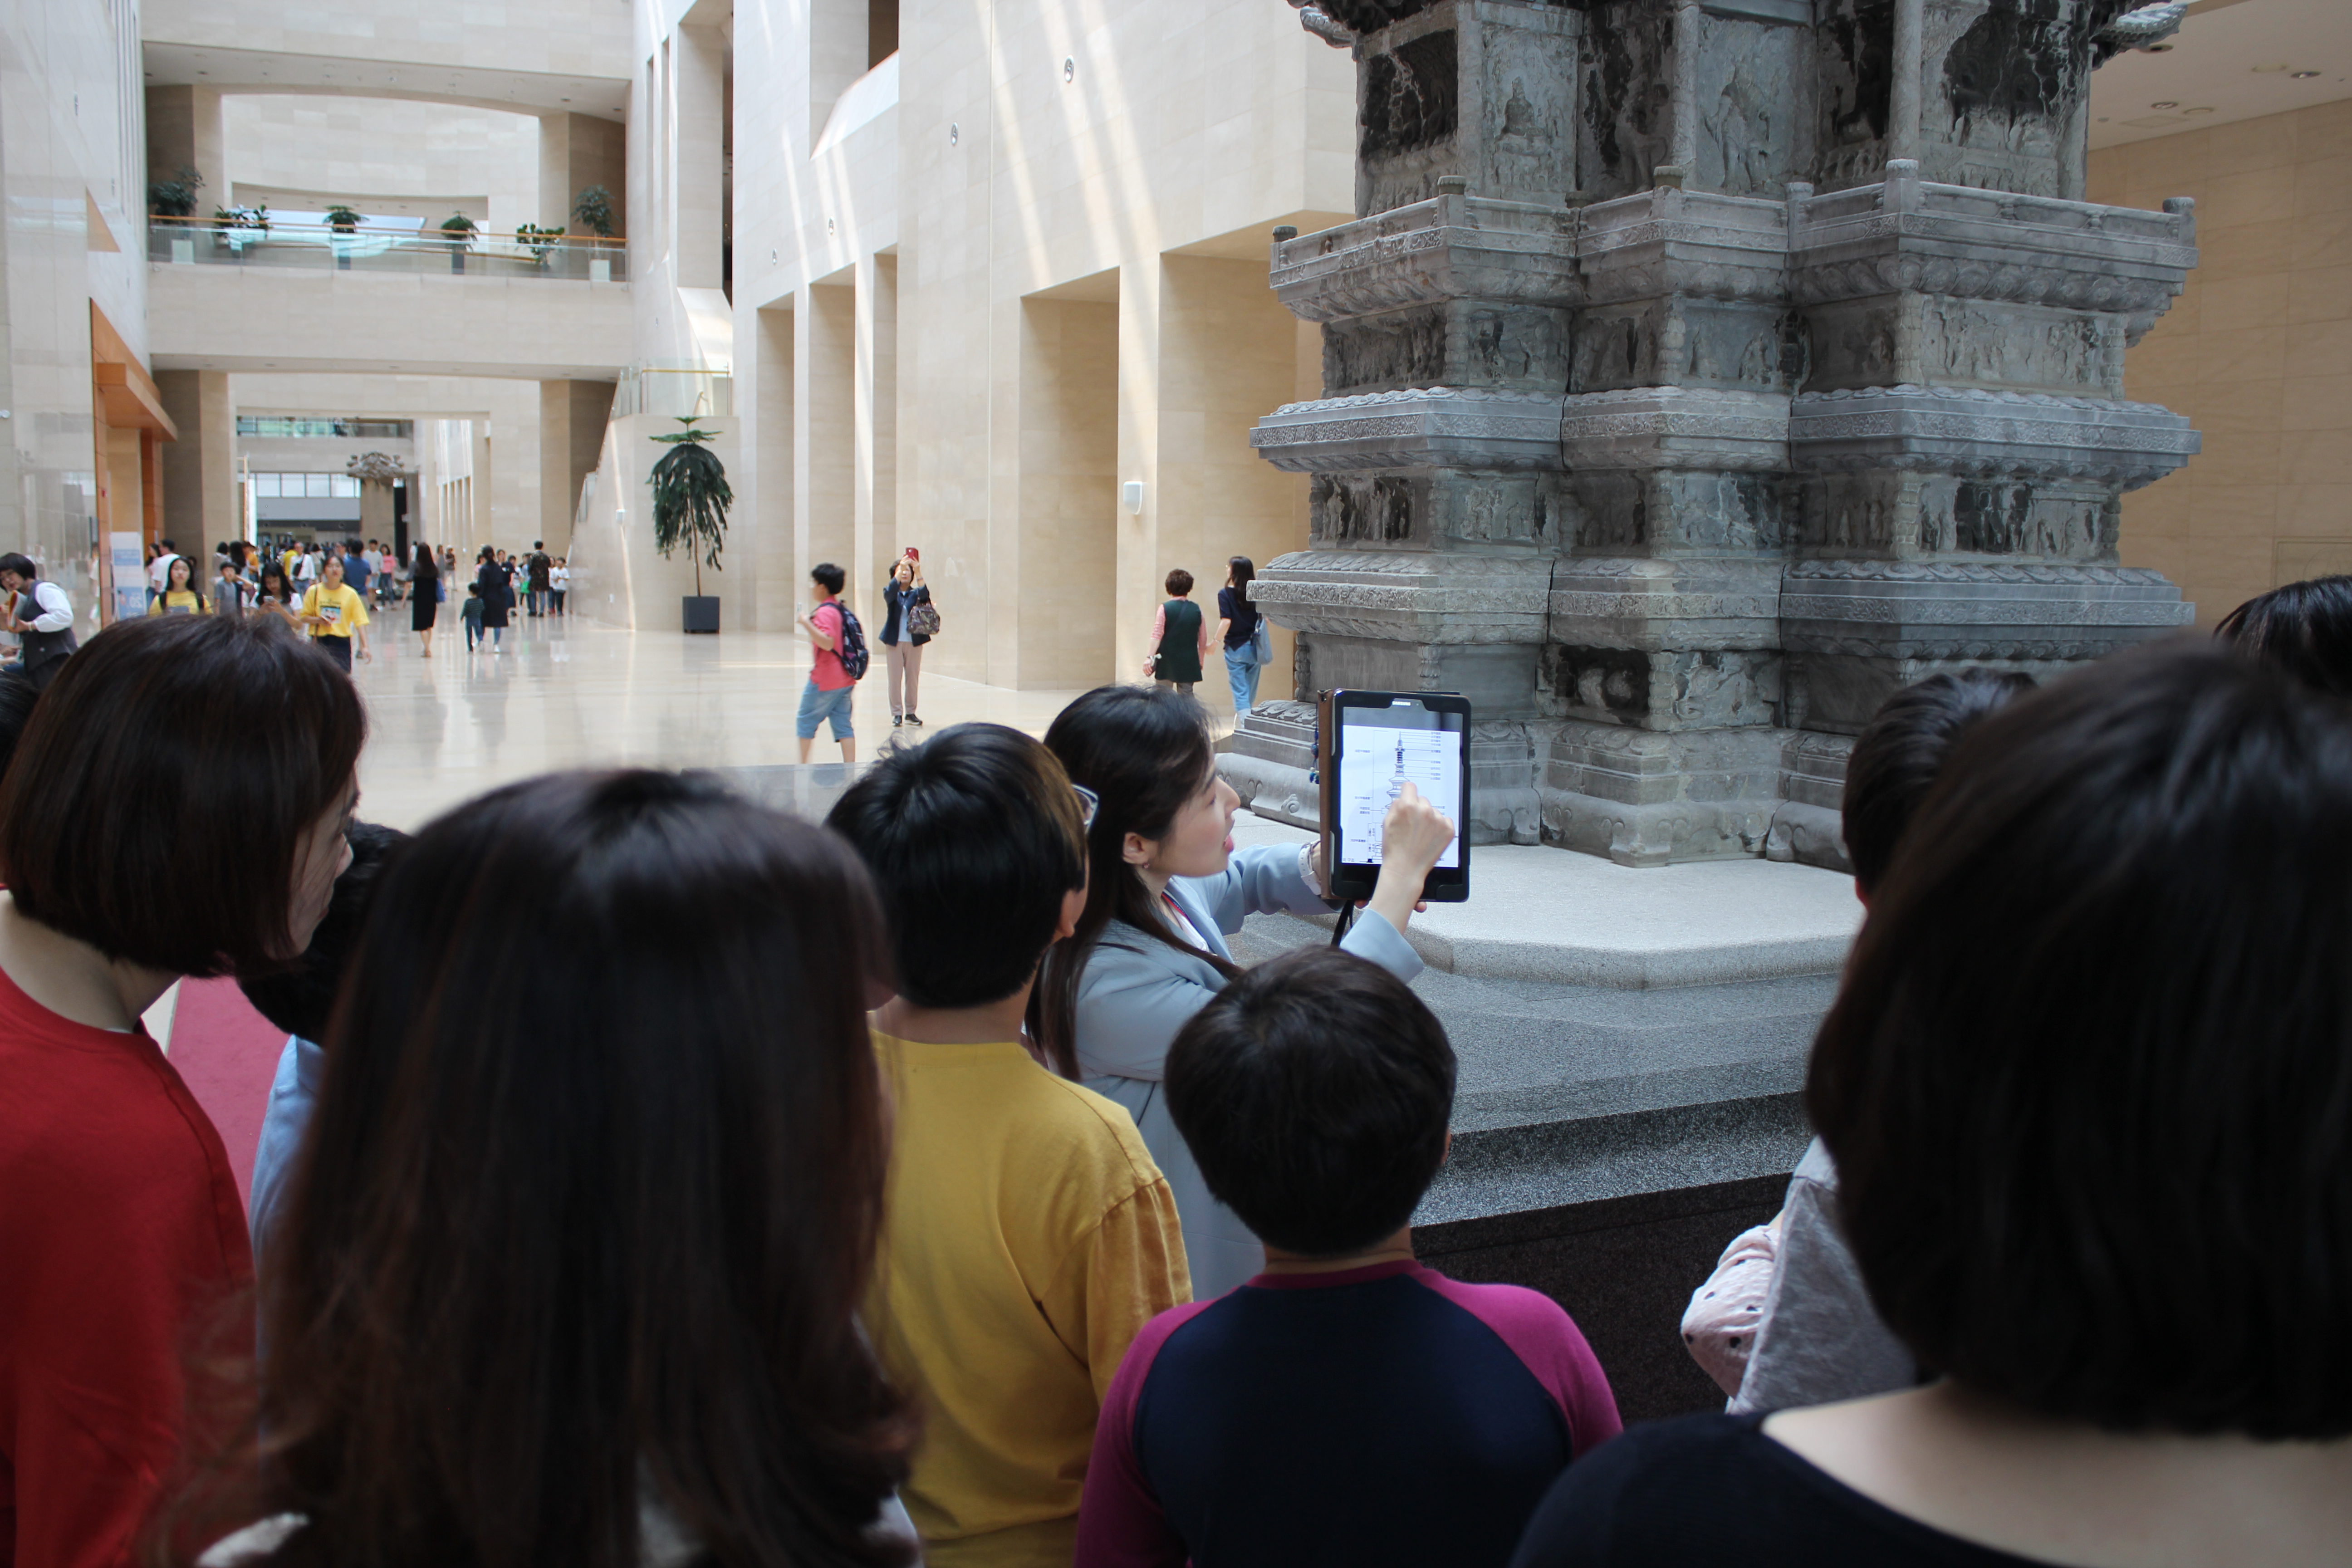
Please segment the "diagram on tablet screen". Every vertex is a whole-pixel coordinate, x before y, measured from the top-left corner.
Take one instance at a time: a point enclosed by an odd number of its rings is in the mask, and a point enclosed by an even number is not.
[[[1451,817],[1457,810],[1460,798],[1460,735],[1455,731],[1417,729],[1394,729],[1369,724],[1349,724],[1340,761],[1339,802],[1342,856],[1349,862],[1379,864],[1382,857],[1381,826],[1389,806],[1408,782]],[[1458,865],[1458,838],[1437,862],[1442,868]]]

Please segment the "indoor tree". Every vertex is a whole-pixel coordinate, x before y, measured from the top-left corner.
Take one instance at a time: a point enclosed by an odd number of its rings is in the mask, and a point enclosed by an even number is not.
[[[653,518],[656,548],[665,559],[682,544],[695,553],[697,597],[702,596],[701,567],[707,563],[713,571],[721,570],[720,556],[732,496],[720,459],[703,444],[719,434],[696,427],[694,415],[677,419],[685,428],[677,433],[652,437],[653,441],[671,447],[654,466],[647,480],[653,490]]]

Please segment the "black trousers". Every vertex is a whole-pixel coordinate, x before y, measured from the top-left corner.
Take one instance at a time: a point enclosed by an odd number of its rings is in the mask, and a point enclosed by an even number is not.
[[[322,636],[313,638],[313,645],[323,652],[347,674],[352,670],[352,637],[338,636]]]

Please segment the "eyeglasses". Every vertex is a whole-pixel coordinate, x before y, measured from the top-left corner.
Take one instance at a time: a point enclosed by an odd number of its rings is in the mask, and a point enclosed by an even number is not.
[[[1090,831],[1098,813],[1099,798],[1096,793],[1085,786],[1073,784],[1072,787],[1078,799],[1081,816],[1082,831]]]

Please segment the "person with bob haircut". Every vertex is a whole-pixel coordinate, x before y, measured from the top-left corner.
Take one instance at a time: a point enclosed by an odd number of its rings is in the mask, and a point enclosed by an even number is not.
[[[1457,1060],[1440,1023],[1404,981],[1354,955],[1314,946],[1280,956],[1240,977],[1192,1017],[1169,1051],[1165,1096],[1212,1191],[1265,1241],[1265,1272],[1213,1301],[1175,1308],[1150,1322],[1129,1351],[1108,1395],[1087,1478],[1076,1560],[1089,1568],[1235,1568],[1319,1563],[1502,1568],[1545,1490],[1570,1460],[1618,1434],[1622,1424],[1606,1378],[1578,1328],[1550,1298],[1515,1286],[1459,1284],[1416,1262],[1409,1221],[1448,1150]]]
[[[1867,1399],[1769,1415],[1711,1415],[1641,1426],[1567,1473],[1529,1527],[1520,1565],[1674,1563],[2161,1565],[2245,1562],[2277,1568],[2342,1563],[2352,1521],[2352,733],[2339,708],[2242,658],[2177,645],[2104,659],[1988,719],[1955,751],[1879,887],[1809,1068],[1806,1108],[1839,1168],[1843,1227],[1878,1312],[1937,1381]]]
[[[122,1563],[181,1443],[184,1357],[211,1327],[249,1354],[252,1319],[230,1306],[250,1283],[251,1261],[237,1186],[218,1131],[139,1019],[182,976],[260,972],[289,963],[308,944],[343,865],[366,721],[352,686],[271,620],[176,616],[127,618],[96,636],[65,665],[34,707],[0,790],[0,1469],[13,1510],[0,1509],[0,1561],[74,1567]]]
[[[1695,1294],[1682,1331],[1695,1358],[1731,1396],[1732,1413],[1817,1405],[1906,1387],[1919,1381],[1916,1360],[1875,1315],[1836,1216],[1836,1164],[1815,1137],[1792,1174],[1783,1208],[1770,1223],[1744,1233],[1727,1248],[1713,1278]],[[1851,752],[1843,795],[1843,834],[1858,898],[1866,908],[1894,862],[1897,846],[1958,742],[1984,719],[2037,688],[2022,672],[1972,667],[1930,676],[1889,696],[1858,737]]]
[[[1074,929],[1087,900],[1086,824],[1094,805],[1039,742],[1001,725],[964,723],[881,761],[841,798],[827,821],[865,859],[879,891],[895,952],[898,994],[875,1015],[875,1045],[893,1089],[896,1131],[883,1263],[866,1316],[890,1367],[924,1405],[929,1429],[906,1494],[932,1564],[1067,1564],[1100,1400],[1134,1335],[1157,1314],[1191,1298],[1180,1226],[1171,1192],[1124,1109],[1040,1068],[1023,1041],[1024,1012],[1043,953]]]
[[[1231,833],[1240,798],[1218,775],[1205,714],[1196,702],[1164,687],[1104,686],[1082,695],[1054,720],[1045,740],[1070,776],[1100,803],[1087,834],[1087,900],[1073,936],[1049,952],[1032,1006],[1034,1032],[1054,1068],[1127,1107],[1176,1197],[1194,1294],[1204,1300],[1256,1276],[1265,1261],[1257,1238],[1207,1188],[1160,1093],[1168,1047],[1183,1024],[1241,972],[1225,941],[1255,911],[1328,912],[1317,847],[1283,845],[1234,849]],[[1454,833],[1454,824],[1408,784],[1383,820],[1383,863],[1370,904],[1340,945],[1409,981],[1423,965],[1403,935],[1428,872]]]
[[[2233,609],[2216,627],[2215,638],[2280,669],[2315,690],[2338,699],[2352,699],[2352,575],[2332,575],[2289,584],[2249,600]]]
[[[915,1431],[906,1401],[887,1382],[856,1321],[881,1215],[887,1136],[883,1089],[866,1031],[864,979],[889,966],[872,886],[854,856],[834,837],[692,778],[634,770],[548,775],[497,790],[426,825],[384,871],[326,1034],[330,1072],[278,1220],[261,1290],[267,1379],[239,1390],[218,1449],[157,1525],[163,1556],[175,1563],[541,1563],[594,1568],[665,1564],[888,1564],[912,1561],[911,1532],[883,1525]]]

